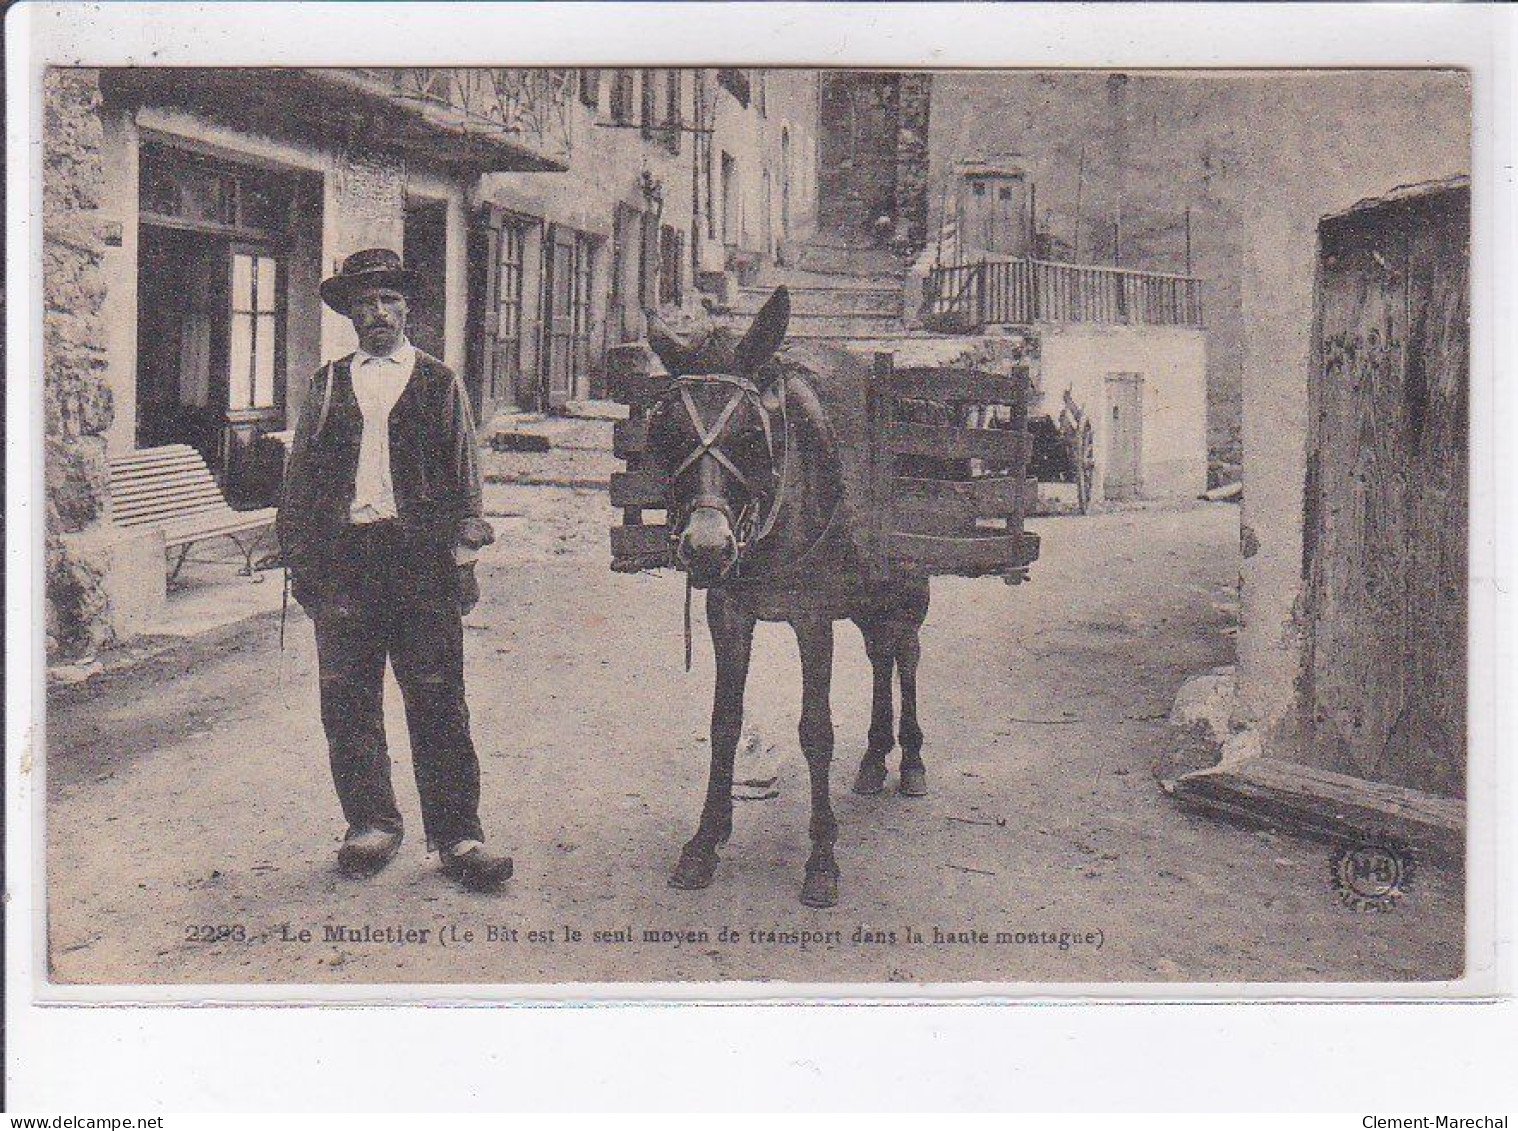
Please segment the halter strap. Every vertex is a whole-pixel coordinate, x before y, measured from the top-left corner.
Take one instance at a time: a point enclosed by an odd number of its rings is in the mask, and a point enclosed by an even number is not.
[[[682,460],[670,476],[671,485],[705,455],[714,459],[750,494],[750,501],[736,515],[729,500],[715,495],[700,494],[691,499],[688,510],[715,509],[726,517],[738,541],[739,557],[733,572],[740,572],[744,551],[771,535],[786,500],[790,483],[790,444],[785,377],[779,378],[780,441],[779,463],[776,467],[776,439],[769,411],[756,384],[745,378],[723,374],[680,377],[675,384],[682,406],[698,436],[697,445]],[[756,406],[775,479],[773,494],[758,490],[719,445],[736,411],[747,400]],[[733,391],[710,428],[704,423],[690,390],[697,383],[721,383]],[[770,504],[760,513],[763,502]]]
[[[746,390],[736,388],[713,425],[708,429],[704,424],[686,383],[679,385],[680,397],[693,425],[698,431],[698,444],[684,459],[671,476],[676,479],[704,455],[710,455],[726,468],[746,489],[753,490],[748,480],[721,448],[717,446],[730,419],[743,400]]]

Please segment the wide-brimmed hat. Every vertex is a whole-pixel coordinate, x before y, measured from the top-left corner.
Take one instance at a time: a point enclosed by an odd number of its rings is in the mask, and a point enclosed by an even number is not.
[[[323,281],[320,286],[320,296],[330,308],[346,316],[355,293],[362,287],[378,287],[396,289],[411,298],[417,293],[420,281],[416,273],[405,268],[399,254],[387,248],[373,248],[356,252],[346,258],[337,274]]]

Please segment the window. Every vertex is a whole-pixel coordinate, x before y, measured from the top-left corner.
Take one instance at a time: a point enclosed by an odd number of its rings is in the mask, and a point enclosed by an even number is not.
[[[631,124],[634,119],[634,72],[630,70],[616,70],[613,75],[611,97],[610,113],[613,121],[619,124]]]
[[[659,242],[659,274],[658,297],[661,306],[679,306],[683,301],[682,275],[683,257],[683,233],[673,226],[664,225],[660,227]]]
[[[231,315],[229,331],[228,409],[233,410],[276,408],[276,326],[278,271],[276,259],[257,252],[234,250],[232,257]]]
[[[1012,192],[1010,187],[1001,187],[998,191],[998,199],[1005,201],[1010,201],[1012,197]]]
[[[986,188],[985,183],[981,181],[973,181],[972,186],[973,193],[976,197],[984,196]]]
[[[579,74],[579,96],[581,103],[594,110],[598,107],[600,99],[601,73],[600,69],[580,69]]]
[[[509,396],[512,385],[520,371],[522,344],[523,276],[526,225],[506,220],[501,226],[498,244],[496,295],[495,379],[499,384],[496,396]]]
[[[214,161],[157,145],[145,144],[140,153],[139,210],[146,222],[205,231],[213,228],[233,234],[272,234],[282,231],[288,223],[291,194],[288,183],[278,176],[264,171]]]

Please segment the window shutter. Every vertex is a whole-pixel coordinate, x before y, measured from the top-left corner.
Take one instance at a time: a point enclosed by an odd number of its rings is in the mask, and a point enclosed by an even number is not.
[[[676,154],[680,153],[682,145],[682,89],[681,70],[671,69],[666,72],[666,103],[664,119],[666,128],[665,143],[671,153]]]
[[[642,137],[647,138],[652,137],[657,121],[656,101],[657,87],[657,72],[645,69],[641,74],[641,113],[640,120]]]
[[[657,307],[658,296],[659,254],[658,225],[653,213],[642,213],[639,301],[646,310]]]

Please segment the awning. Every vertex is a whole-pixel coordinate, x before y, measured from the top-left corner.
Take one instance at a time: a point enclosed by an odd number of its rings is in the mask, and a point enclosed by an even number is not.
[[[407,96],[396,72],[319,68],[107,68],[100,71],[103,96],[130,104],[180,108],[223,124],[276,138],[287,137],[341,149],[363,148],[397,153],[467,175],[491,172],[562,172],[568,170],[568,138],[537,122],[555,122],[557,115],[524,105],[522,114],[493,117],[437,99]]]

